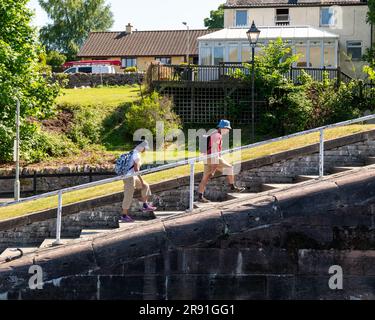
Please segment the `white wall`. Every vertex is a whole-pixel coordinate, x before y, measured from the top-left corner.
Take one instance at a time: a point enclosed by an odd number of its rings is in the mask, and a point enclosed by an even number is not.
[[[340,36],[339,45],[340,50],[339,63],[343,70],[353,76],[361,76],[362,67],[364,63],[360,61],[351,61],[345,56],[346,52],[347,41],[356,40],[362,41],[362,52],[365,53],[365,50],[371,46],[371,39],[370,25],[366,23],[366,18],[368,10],[368,6],[363,5],[359,6],[343,6],[337,7],[338,16],[338,24],[334,27],[328,27],[320,26],[320,7],[301,7],[289,8],[290,21],[290,25],[307,25],[321,30],[325,30]],[[274,26],[275,22],[276,8],[254,8],[248,10],[248,25],[254,20],[257,26]],[[235,27],[235,9],[225,9],[225,22],[224,24],[226,28]],[[352,72],[353,66],[357,72]]]

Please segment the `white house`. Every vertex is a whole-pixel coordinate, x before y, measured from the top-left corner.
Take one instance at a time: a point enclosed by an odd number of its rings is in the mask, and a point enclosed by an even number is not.
[[[204,65],[213,65],[222,62],[242,62],[250,60],[250,48],[246,34],[253,20],[261,31],[259,43],[264,44],[279,37],[289,42],[293,52],[300,54],[300,59],[296,65],[303,67],[315,67],[320,68],[324,66],[328,68],[340,66],[342,70],[352,76],[361,76],[363,63],[361,59],[366,49],[371,46],[372,28],[366,21],[368,9],[367,0],[227,0],[225,7],[224,29],[198,38],[200,63]]]

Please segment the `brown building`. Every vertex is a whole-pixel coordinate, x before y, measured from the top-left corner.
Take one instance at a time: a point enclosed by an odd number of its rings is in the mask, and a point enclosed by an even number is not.
[[[218,30],[179,30],[157,31],[133,31],[132,26],[128,24],[125,31],[121,32],[91,32],[88,38],[78,54],[78,58],[85,60],[120,60],[122,69],[129,67],[135,66],[141,71],[146,71],[151,62],[158,61],[164,64],[178,64],[186,62],[188,54],[190,63],[198,63],[198,38]]]

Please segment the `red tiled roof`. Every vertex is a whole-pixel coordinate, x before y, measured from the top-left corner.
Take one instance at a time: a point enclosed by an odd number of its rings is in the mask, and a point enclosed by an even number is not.
[[[78,57],[106,57],[129,56],[182,56],[187,54],[188,30],[172,30],[170,31],[134,31],[130,34],[123,32],[92,32],[78,53]],[[190,55],[198,55],[198,43],[197,38],[218,30],[209,30],[189,30],[190,42]]]
[[[367,0],[227,0],[225,7],[229,8],[252,7],[271,7],[284,6],[288,7],[289,6],[319,6],[342,5],[367,5]]]

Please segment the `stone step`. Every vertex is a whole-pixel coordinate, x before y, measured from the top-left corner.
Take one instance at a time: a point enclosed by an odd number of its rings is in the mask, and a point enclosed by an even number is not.
[[[228,200],[231,200],[240,199],[238,200],[250,198],[258,196],[258,194],[253,192],[253,193],[248,192],[244,192],[242,193],[229,193],[227,194],[228,198]]]
[[[90,238],[100,234],[102,234],[108,233],[114,230],[112,229],[82,229],[81,233],[80,238],[87,239],[85,238]]]
[[[194,209],[209,209],[216,206],[217,205],[223,202],[212,202],[206,203],[194,202]]]
[[[361,168],[361,166],[349,166],[351,167],[347,166],[349,167],[336,167],[332,168],[331,173],[332,171],[332,175],[333,174],[349,171]]]
[[[22,247],[18,248],[8,248],[1,253],[0,258],[0,262],[4,262],[8,260],[6,259],[10,259],[18,257],[22,254],[21,253],[18,249],[22,250],[23,254],[24,255],[30,253],[36,252],[38,249],[38,247]]]
[[[298,177],[297,175],[295,182],[296,180],[296,184],[297,183],[313,180],[319,179],[319,176],[311,175],[299,175]]]
[[[268,191],[277,189],[281,189],[293,186],[295,184],[262,184],[262,191]]]
[[[154,212],[157,219],[158,218],[164,218],[172,216],[182,214],[186,212],[183,211],[156,211]]]
[[[39,248],[43,249],[52,247],[56,246],[54,244],[56,240],[55,238],[53,239],[45,239],[39,247]],[[69,242],[73,240],[74,239],[60,239],[60,244],[63,245],[68,243]]]
[[[134,225],[139,225],[148,221],[150,220],[136,220],[133,222],[129,223],[121,222],[120,220],[119,224],[119,228],[115,230],[121,229],[119,230],[121,230],[130,228],[136,226]]]
[[[375,164],[375,157],[368,157],[366,160],[366,165],[371,165]]]

